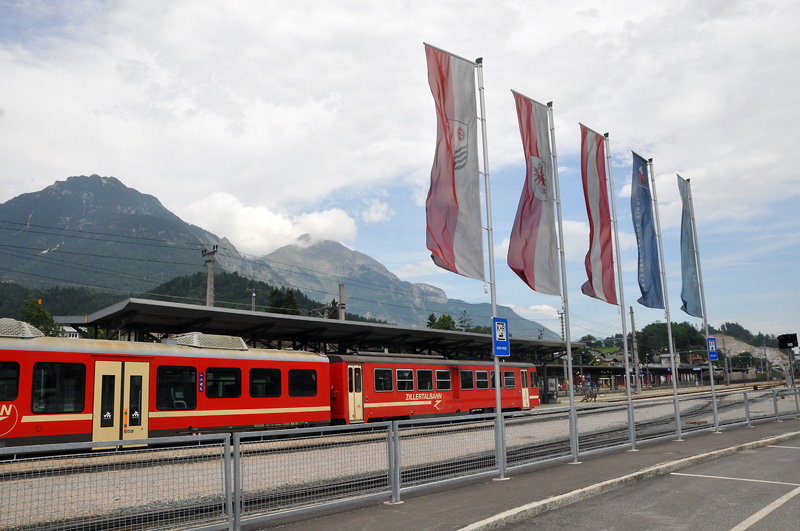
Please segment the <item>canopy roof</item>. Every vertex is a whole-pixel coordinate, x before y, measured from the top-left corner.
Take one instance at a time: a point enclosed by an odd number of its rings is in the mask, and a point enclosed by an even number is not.
[[[155,340],[166,334],[177,334],[197,331],[210,334],[241,336],[250,345],[261,345],[293,348],[321,352],[373,351],[377,350],[396,353],[440,354],[450,357],[492,358],[492,336],[484,334],[409,327],[353,321],[346,321],[242,310],[130,298],[89,315],[53,317],[57,323],[78,329],[87,327],[106,331],[106,337],[110,338],[128,335],[137,340]],[[514,338],[512,329],[511,354],[512,359],[543,360],[567,349],[564,342],[544,340]],[[579,348],[582,343],[573,343],[573,348]]]

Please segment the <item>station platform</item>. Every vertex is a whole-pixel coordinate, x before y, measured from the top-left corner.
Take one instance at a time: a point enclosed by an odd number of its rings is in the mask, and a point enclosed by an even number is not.
[[[667,474],[709,460],[764,446],[777,444],[800,436],[800,419],[785,419],[780,422],[764,421],[749,427],[741,426],[684,435],[682,441],[670,440],[637,444],[637,451],[621,449],[581,457],[580,463],[561,462],[519,472],[509,471],[504,479],[465,480],[461,483],[401,494],[402,503],[394,504],[373,501],[349,510],[327,514],[323,512],[301,520],[272,522],[242,529],[262,529],[277,528],[294,531],[326,530],[337,529],[394,531],[423,530],[476,530],[499,529],[508,524],[620,487],[658,475]]]

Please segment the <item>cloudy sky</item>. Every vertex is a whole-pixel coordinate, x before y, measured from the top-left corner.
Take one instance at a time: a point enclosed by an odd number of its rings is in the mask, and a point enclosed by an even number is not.
[[[498,301],[559,332],[560,299],[531,292],[505,265],[508,239],[524,177],[524,162],[511,88],[553,106],[562,195],[572,336],[606,336],[622,331],[617,308],[580,294],[588,241],[588,224],[580,182],[578,121],[610,136],[614,189],[619,217],[626,316],[633,305],[638,328],[665,315],[637,304],[636,245],[630,214],[631,149],[654,160],[672,321],[703,322],[680,311],[680,208],[675,173],[691,180],[710,324],[738,322],[752,331],[779,334],[799,331],[798,286],[800,173],[797,169],[800,63],[800,3],[792,0],[627,1],[591,2],[494,1],[292,1],[0,1],[0,203],[74,175],[113,175],[130,187],[154,196],[183,219],[231,240],[241,252],[258,257],[305,235],[337,240],[378,260],[403,279],[440,286],[453,298],[488,303],[483,284],[435,268],[425,247],[425,200],[433,157],[436,125],[433,100],[428,86],[423,41],[470,59],[483,56]]]

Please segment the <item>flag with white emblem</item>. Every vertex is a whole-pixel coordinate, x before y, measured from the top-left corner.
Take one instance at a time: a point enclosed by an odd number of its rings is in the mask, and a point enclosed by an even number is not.
[[[475,81],[475,64],[432,47],[425,44],[430,88],[435,101],[437,116],[437,134],[435,158],[431,172],[431,184],[426,202],[427,230],[427,245],[434,263],[443,268],[471,278],[484,280],[483,232],[481,215],[477,136],[477,111]]]

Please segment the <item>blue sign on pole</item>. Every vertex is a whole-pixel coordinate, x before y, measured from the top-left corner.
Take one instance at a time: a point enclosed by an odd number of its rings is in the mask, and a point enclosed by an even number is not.
[[[508,321],[504,318],[493,317],[492,321],[493,329],[493,351],[495,356],[510,356],[510,342],[508,330]]]
[[[707,338],[708,348],[708,355],[709,361],[717,361],[718,359],[716,342],[716,338]]]

